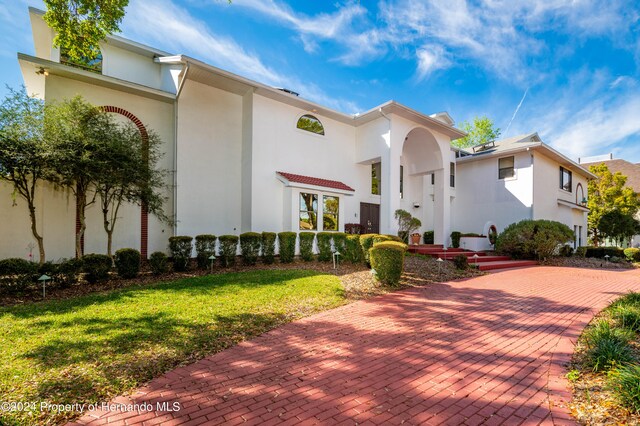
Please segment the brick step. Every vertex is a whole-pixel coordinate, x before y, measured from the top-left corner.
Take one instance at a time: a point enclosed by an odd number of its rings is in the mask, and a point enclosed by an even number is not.
[[[445,252],[442,248],[423,248],[415,246],[409,246],[408,251],[414,253],[429,255],[447,254],[448,258],[450,254],[455,255],[461,253],[466,253],[466,251],[462,249],[449,249]],[[469,252],[472,253],[474,252]]]
[[[460,251],[455,251],[447,250],[446,252],[442,251],[440,252],[420,253],[428,255],[438,258],[442,258],[448,260],[452,259],[457,256],[462,255],[468,258],[472,258],[476,254],[480,257],[488,255],[484,252]]]
[[[533,266],[538,265],[538,262],[529,260],[504,260],[502,261],[498,261],[479,263],[478,266],[480,271],[497,270],[515,268]]]
[[[467,260],[469,264],[478,263],[483,263],[501,261],[508,261],[512,260],[509,256],[489,255],[479,255],[479,257],[474,259],[475,258],[467,256]]]

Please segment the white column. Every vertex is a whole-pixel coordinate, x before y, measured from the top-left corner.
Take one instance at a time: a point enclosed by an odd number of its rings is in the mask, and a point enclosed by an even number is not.
[[[434,202],[434,243],[448,246],[450,242],[451,212],[449,172],[449,163],[447,160],[446,167],[435,171]]]
[[[380,232],[383,234],[397,235],[398,229],[398,225],[394,215],[396,210],[400,208],[400,190],[399,186],[400,178],[400,161],[403,139],[398,141],[397,138],[390,138],[389,149],[383,153],[381,166],[382,172],[380,219]]]

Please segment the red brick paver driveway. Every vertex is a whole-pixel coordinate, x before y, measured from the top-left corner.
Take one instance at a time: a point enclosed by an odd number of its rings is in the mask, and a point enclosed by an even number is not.
[[[91,411],[79,420],[79,424],[239,424],[435,424],[468,425],[523,424],[574,424],[565,407],[570,395],[567,391],[564,364],[569,360],[573,342],[594,314],[613,298],[631,289],[640,290],[640,271],[617,272],[547,267],[536,267],[501,272],[465,281],[445,283],[410,289],[359,302],[301,320],[156,379],[130,397],[116,398],[110,410]],[[132,410],[115,404],[138,404],[139,411]]]

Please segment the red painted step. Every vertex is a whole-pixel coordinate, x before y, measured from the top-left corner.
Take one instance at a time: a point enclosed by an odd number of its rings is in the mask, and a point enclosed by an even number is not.
[[[478,263],[479,270],[483,271],[507,269],[522,267],[534,266],[538,265],[538,262],[529,260],[504,260],[500,261],[496,261],[490,262]]]

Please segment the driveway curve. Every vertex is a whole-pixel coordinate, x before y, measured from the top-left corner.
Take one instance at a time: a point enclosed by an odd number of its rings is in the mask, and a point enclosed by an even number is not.
[[[313,424],[528,425],[575,424],[566,407],[570,395],[564,375],[576,339],[592,317],[612,299],[630,290],[640,290],[640,271],[611,271],[550,267],[534,267],[500,272],[467,280],[408,289],[351,304],[295,322],[190,365],[172,371],[154,380],[130,396],[115,398],[108,407],[87,413],[74,424],[87,425],[110,424],[163,425],[236,424]]]

